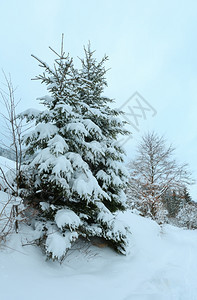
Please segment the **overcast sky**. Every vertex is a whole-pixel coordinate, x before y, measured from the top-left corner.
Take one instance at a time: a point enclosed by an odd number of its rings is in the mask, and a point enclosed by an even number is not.
[[[83,56],[83,46],[90,41],[98,59],[106,53],[109,57],[109,61],[107,67],[111,68],[107,76],[109,86],[106,90],[106,95],[116,100],[116,107],[121,107],[134,92],[138,91],[157,113],[153,118],[151,111],[147,112],[146,120],[139,119],[138,131],[130,125],[130,129],[133,133],[133,138],[125,145],[129,158],[133,155],[135,143],[143,132],[153,129],[160,134],[164,134],[169,143],[173,143],[176,148],[177,157],[180,162],[188,162],[197,180],[197,124],[196,120],[197,102],[197,1],[151,1],[114,0],[102,1],[76,0],[72,1],[62,0],[34,0],[30,1],[16,0],[0,1],[0,67],[7,73],[11,72],[13,84],[18,87],[17,96],[21,98],[19,110],[38,106],[36,98],[46,94],[45,88],[41,86],[39,82],[30,80],[40,72],[37,62],[31,57],[32,53],[48,63],[52,62],[54,57],[47,46],[51,46],[57,50],[60,48],[61,34],[65,34],[65,51],[69,52],[77,60],[77,56]],[[192,195],[197,201],[197,184],[191,190]],[[128,111],[128,104],[123,108]],[[1,83],[4,75],[0,75]],[[130,106],[134,103],[131,99]]]

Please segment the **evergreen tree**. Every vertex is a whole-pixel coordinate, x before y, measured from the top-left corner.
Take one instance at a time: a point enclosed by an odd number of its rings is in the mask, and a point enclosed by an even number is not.
[[[25,171],[28,176],[24,179],[26,187],[26,198],[31,203],[37,204],[40,211],[39,220],[36,224],[37,229],[40,233],[39,237],[48,257],[55,259],[62,260],[74,241],[80,236],[88,238],[96,236],[106,239],[118,252],[126,253],[128,229],[116,219],[114,212],[125,209],[125,196],[123,190],[127,181],[126,173],[121,165],[123,158],[123,152],[116,142],[117,134],[122,133],[126,134],[123,128],[123,123],[119,118],[119,112],[109,107],[110,100],[102,95],[106,82],[104,76],[106,72],[104,65],[106,58],[97,64],[90,49],[85,50],[86,58],[82,61],[82,69],[79,71],[75,69],[71,58],[65,55],[62,47],[61,53],[55,61],[54,70],[35,56],[44,70],[44,74],[35,77],[47,86],[49,95],[39,99],[46,109],[41,112],[30,110],[23,113],[27,120],[35,120],[35,129],[23,137],[26,145],[26,154],[31,155],[31,159],[26,163]]]
[[[114,212],[119,209],[124,209],[125,195],[123,192],[126,180],[125,171],[121,164],[124,158],[124,151],[116,141],[118,133],[124,135],[128,133],[123,127],[124,123],[118,116],[122,113],[115,109],[110,108],[109,104],[113,102],[113,100],[103,96],[103,92],[107,84],[105,76],[106,72],[104,65],[108,58],[106,55],[100,62],[97,62],[93,55],[95,51],[91,51],[89,43],[88,48],[84,48],[85,55],[85,59],[81,59],[82,67],[78,74],[78,83],[77,87],[79,92],[80,102],[87,105],[87,108],[83,105],[84,110],[82,112],[85,119],[85,123],[90,122],[94,124],[94,131],[91,131],[86,139],[88,147],[91,146],[84,158],[90,167],[94,175],[97,179],[102,189],[107,193],[109,197],[105,198],[104,202],[107,208]],[[102,134],[95,133],[96,127]],[[96,153],[100,147],[100,153]]]
[[[173,191],[169,190],[163,195],[162,201],[164,204],[168,212],[169,217],[175,217],[179,211],[182,205],[183,200],[182,199],[178,193],[174,190]]]
[[[183,190],[183,206],[185,203],[189,203],[192,202],[192,199],[189,193],[187,188],[185,187]]]

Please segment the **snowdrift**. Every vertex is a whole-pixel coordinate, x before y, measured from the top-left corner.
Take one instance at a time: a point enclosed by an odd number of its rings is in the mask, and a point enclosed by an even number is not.
[[[197,299],[197,230],[190,231],[167,225],[161,227],[152,220],[145,219],[128,211],[119,215],[121,219],[130,225],[132,233],[130,240],[130,254],[125,257],[117,254],[112,250],[108,248],[100,248],[92,246],[85,251],[80,251],[76,250],[70,253],[61,266],[59,263],[47,262],[38,247],[27,245],[32,236],[31,228],[25,227],[22,228],[20,234],[11,236],[8,245],[2,246],[0,253],[0,282],[1,300],[20,300],[24,299],[33,300],[49,299],[88,300],[106,300],[110,299],[117,300],[142,300],[146,299],[151,300],[172,300],[186,300]],[[22,247],[21,242],[27,246]]]

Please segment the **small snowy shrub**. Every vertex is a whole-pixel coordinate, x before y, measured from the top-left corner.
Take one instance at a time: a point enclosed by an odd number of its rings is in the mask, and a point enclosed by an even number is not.
[[[0,243],[5,242],[9,234],[13,232],[13,231],[18,232],[19,228],[19,223],[24,220],[23,214],[24,210],[24,206],[22,204],[22,199],[19,197],[14,196],[10,194],[0,191]]]
[[[27,121],[35,121],[35,128],[24,136],[23,140],[26,145],[26,154],[31,156],[24,169],[27,175],[22,186],[26,186],[25,197],[27,201],[37,207],[40,211],[38,225],[35,225],[39,238],[48,257],[62,261],[73,242],[80,237],[90,238],[95,236],[103,238],[119,252],[126,254],[128,229],[116,220],[115,213],[119,210],[125,210],[125,196],[124,191],[127,181],[127,174],[122,165],[124,153],[116,140],[118,134],[128,134],[119,116],[120,112],[115,109],[111,109],[109,105],[112,101],[102,95],[104,88],[107,84],[105,77],[106,72],[104,64],[108,57],[105,57],[98,63],[89,47],[85,51],[85,59],[81,59],[82,66],[80,70],[75,69],[71,58],[62,52],[55,61],[55,66],[51,69],[47,64],[36,58],[45,71],[36,78],[47,86],[49,95],[39,98],[40,102],[45,106],[45,110],[40,112],[32,110],[25,111],[21,116],[26,117]]]
[[[142,216],[153,219],[154,220],[159,224],[168,223],[168,212],[164,205],[163,204],[160,199],[156,199],[155,201],[155,198],[149,195],[145,196],[147,197],[142,197],[138,199],[137,200],[134,196],[132,199],[131,194],[129,194],[127,195],[128,199],[128,203],[131,210],[136,213],[141,215]]]

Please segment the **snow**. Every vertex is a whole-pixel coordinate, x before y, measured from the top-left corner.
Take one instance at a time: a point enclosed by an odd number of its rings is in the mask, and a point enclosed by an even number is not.
[[[53,150],[53,154],[54,152],[57,156],[59,153],[63,154],[65,150],[66,151],[67,151],[69,147],[68,146],[65,141],[61,136],[57,134],[57,135],[48,142],[48,146],[52,146]]]
[[[65,113],[66,112],[69,116],[69,114],[71,115],[75,115],[75,112],[74,114],[72,106],[63,102],[62,103],[60,102],[61,103],[56,105],[56,109],[59,109],[63,112],[61,113]]]
[[[44,211],[49,210],[50,206],[50,204],[45,202],[40,202],[40,204],[42,211]]]
[[[50,152],[50,149],[48,148],[44,149],[33,159],[33,161],[29,164],[32,166],[33,166],[37,163],[41,163],[40,164],[39,168],[40,172],[45,171],[51,167],[49,166],[53,166],[52,171],[53,176],[54,174],[54,180],[57,180],[58,178],[58,181],[62,179],[60,175],[60,173],[65,173],[65,177],[70,178],[70,172],[72,171],[72,167],[70,162],[65,156],[61,155],[57,157],[53,156]],[[55,150],[55,152],[57,152],[57,148]],[[60,149],[60,147],[58,147],[59,148],[58,152]],[[54,145],[53,145],[54,147],[56,146]]]
[[[4,157],[0,156],[0,166],[4,172],[6,172],[15,168],[15,162],[11,160]]]
[[[0,191],[0,232],[3,229],[7,222],[11,212],[12,205],[11,200],[12,200],[7,193]]]
[[[38,97],[37,100],[40,100],[41,103],[48,105],[50,105],[54,99],[52,99],[54,98],[48,95],[44,95],[46,96]]]
[[[70,152],[69,151],[66,155],[67,158],[71,161],[74,168],[81,168],[85,170],[88,170],[88,165],[81,157],[78,153]]]
[[[4,179],[3,179],[5,174],[6,175],[6,180],[7,178],[8,182],[13,182],[13,179],[15,175],[15,164],[17,164],[13,161],[4,157],[0,156],[0,167],[3,170],[1,171],[0,169],[0,190],[4,190],[5,186],[6,188],[7,186]],[[3,171],[4,175],[2,172]]]
[[[69,160],[67,160],[65,156],[61,156],[57,158],[50,162],[54,164],[54,166],[52,170],[52,173],[56,175],[56,176],[60,176],[59,174],[62,172],[69,173],[69,172],[71,169],[72,168]]]
[[[46,246],[47,252],[51,254],[53,259],[57,257],[59,260],[65,254],[67,250],[71,248],[71,242],[76,240],[78,236],[79,235],[75,232],[66,232],[64,236],[63,236],[58,232],[52,232],[47,238],[46,242]]]
[[[40,124],[38,124],[35,129],[35,131],[34,129],[35,134],[39,134],[38,140],[41,140],[46,138],[50,138],[50,137],[58,132],[58,128],[54,125],[49,123],[46,124],[44,123]]]
[[[83,119],[83,123],[89,132],[94,133],[96,133],[100,135],[100,136],[102,135],[102,131],[101,130],[94,122],[89,119],[85,119],[84,121]]]
[[[103,179],[101,180],[107,183],[111,182],[110,181],[110,177],[107,173],[102,170],[99,170],[96,175],[97,180],[98,179]]]
[[[74,123],[69,123],[66,127],[66,128],[68,132],[70,131],[74,133],[72,134],[81,134],[85,136],[88,136],[88,131],[86,130],[84,125],[79,122],[77,123],[72,122]]]
[[[58,211],[55,216],[55,221],[58,227],[62,229],[63,227],[67,226],[69,227],[71,231],[76,229],[80,224],[81,222],[79,217],[72,211],[68,209],[62,209]]]
[[[93,142],[88,142],[90,143],[86,142],[85,144],[88,149],[93,153],[95,154],[93,155],[101,154],[105,155],[104,154],[101,143],[100,143],[96,141],[91,141]]]
[[[34,118],[32,117],[37,117],[41,112],[42,111],[32,108],[30,108],[26,110],[19,114],[19,116],[23,118],[25,117]]]
[[[41,123],[37,125],[33,131],[31,131],[24,135],[24,141],[28,140],[28,138],[32,138],[32,136],[38,140],[38,141],[44,139],[48,139],[52,136],[56,134],[58,131],[57,125],[56,127],[55,125],[48,123]]]
[[[96,180],[92,175],[90,171],[86,171],[86,177],[84,174],[80,174],[80,173],[76,176],[79,177],[75,179],[73,183],[72,190],[77,192],[81,197],[85,196],[88,197],[92,195],[92,193],[95,193],[97,196],[99,193],[103,193]]]
[[[43,299],[50,300],[54,299],[83,300],[107,300],[109,299],[118,300],[197,300],[197,275],[196,271],[197,267],[197,230],[185,230],[171,226],[166,225],[161,228],[158,224],[151,220],[140,217],[129,212],[119,214],[119,218],[130,225],[132,234],[130,238],[130,254],[123,256],[117,254],[108,248],[99,248],[95,246],[91,246],[88,253],[76,251],[70,252],[67,259],[61,265],[49,261],[45,262],[44,257],[37,247],[29,246],[20,247],[22,236],[25,232],[28,239],[31,234],[30,229],[24,227],[21,234],[13,235],[9,242],[8,247],[2,246],[0,250],[0,276],[1,300],[19,300],[23,299],[34,300],[39,300]],[[66,242],[62,240],[58,245],[57,254],[61,252],[61,245]],[[49,249],[52,242],[52,239],[48,244]]]

